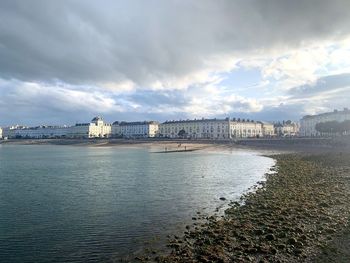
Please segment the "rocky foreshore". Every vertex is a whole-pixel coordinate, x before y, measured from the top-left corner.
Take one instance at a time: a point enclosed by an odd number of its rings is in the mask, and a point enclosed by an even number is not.
[[[143,261],[172,262],[326,262],[330,258],[337,258],[339,262],[350,262],[349,255],[343,251],[349,251],[350,244],[342,244],[342,250],[333,247],[342,240],[349,240],[348,232],[350,213],[350,154],[334,154],[322,155],[306,155],[288,154],[272,156],[278,161],[273,169],[277,172],[267,175],[267,179],[262,188],[257,189],[255,193],[251,193],[242,197],[243,205],[236,202],[225,212],[225,216],[216,218],[212,217],[206,219],[206,222],[186,227],[183,237],[170,238],[168,246],[172,249],[168,255],[147,255],[136,259]]]

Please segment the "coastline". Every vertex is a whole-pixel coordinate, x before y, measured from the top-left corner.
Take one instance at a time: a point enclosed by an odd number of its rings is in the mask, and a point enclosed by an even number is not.
[[[336,246],[344,240],[349,240],[350,198],[350,155],[342,153],[334,154],[299,154],[291,153],[271,156],[278,161],[275,167],[277,174],[267,174],[267,180],[261,188],[242,197],[244,204],[232,203],[232,208],[226,209],[224,218],[209,217],[201,228],[192,225],[186,230],[183,238],[173,238],[169,240],[168,246],[172,249],[169,254],[157,256],[146,255],[137,259],[141,261],[174,262],[329,262],[329,258],[338,258],[337,262],[349,262],[349,243]]]
[[[136,257],[135,261],[150,262],[302,262],[328,262],[332,259],[337,258],[337,262],[346,262],[350,260],[348,252],[350,248],[345,242],[350,240],[350,203],[350,151],[347,143],[341,147],[337,144],[314,144],[302,143],[290,144],[291,140],[266,142],[261,140],[253,140],[239,144],[226,144],[219,142],[211,142],[180,140],[173,141],[139,140],[104,140],[86,141],[78,140],[67,143],[56,140],[21,140],[7,143],[13,144],[40,145],[44,144],[101,147],[154,147],[160,149],[167,147],[177,149],[179,144],[186,146],[190,149],[214,151],[241,149],[257,151],[261,154],[273,158],[277,161],[275,168],[277,174],[266,174],[267,182],[261,183],[263,187],[242,197],[243,206],[236,202],[231,204],[232,207],[226,210],[224,218],[218,217],[204,217],[197,215],[199,220],[183,229],[185,236],[179,235],[169,239],[168,244],[171,251],[167,253],[152,251]]]
[[[197,148],[203,147],[236,148],[267,150],[281,152],[319,153],[322,152],[350,152],[350,136],[343,136],[345,137],[315,138],[304,138],[300,137],[290,138],[255,138],[228,140],[211,140],[199,139],[195,140],[183,139],[169,139],[151,138],[129,139],[117,139],[113,138],[101,139],[72,139],[68,138],[58,139],[18,139],[0,140],[0,144],[33,145],[59,145],[82,146],[94,147],[143,146],[176,147],[179,145]]]

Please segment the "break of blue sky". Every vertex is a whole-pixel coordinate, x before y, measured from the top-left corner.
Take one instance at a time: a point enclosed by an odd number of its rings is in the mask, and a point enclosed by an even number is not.
[[[297,1],[282,0],[250,1],[231,0],[175,1],[118,1],[112,0],[90,1],[77,0],[55,1],[36,0],[30,1],[2,0],[0,6],[0,126],[15,124],[35,125],[42,124],[70,124],[89,121],[94,115],[102,115],[107,121],[124,120],[157,120],[224,117],[228,116],[270,121],[287,119],[298,120],[304,115],[325,112],[350,106],[350,15],[350,0],[319,0]]]
[[[246,68],[242,66],[237,66],[239,67],[234,69],[230,72],[222,75],[224,79],[218,84],[222,89],[226,91],[227,94],[231,93],[236,93],[240,95],[245,97],[249,97],[258,99],[263,97],[265,95],[261,91],[262,87],[260,85],[263,80],[261,74],[260,68]]]

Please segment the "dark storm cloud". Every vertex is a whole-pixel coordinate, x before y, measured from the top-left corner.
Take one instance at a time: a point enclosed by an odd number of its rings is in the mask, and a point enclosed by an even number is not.
[[[275,48],[282,48],[298,46],[302,42],[335,38],[341,38],[350,33],[350,0],[317,0],[299,1],[277,0],[230,1],[96,1],[71,0],[61,1],[33,0],[29,1],[3,0],[0,5],[0,78],[15,78],[23,80],[48,81],[59,79],[69,83],[94,83],[117,82],[128,79],[141,86],[146,86],[155,81],[180,77],[204,68],[212,56],[246,52],[258,49],[269,50]]]
[[[313,84],[303,85],[292,89],[288,92],[292,95],[292,98],[302,98],[315,96],[320,95],[341,89],[348,89],[350,92],[350,73],[343,73],[345,74],[332,75],[320,78]],[[344,92],[339,92],[338,95],[340,96],[344,96]],[[347,98],[350,100],[350,97]]]

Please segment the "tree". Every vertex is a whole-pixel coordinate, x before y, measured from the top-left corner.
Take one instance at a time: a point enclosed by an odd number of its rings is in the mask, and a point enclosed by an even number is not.
[[[342,135],[345,134],[350,131],[350,120],[347,120],[342,122],[334,121],[330,121],[318,123],[315,126],[316,131],[318,131],[322,136],[326,134],[329,135],[333,135],[338,134]]]
[[[178,132],[178,136],[182,138],[185,138],[187,135],[186,131],[183,129]]]

